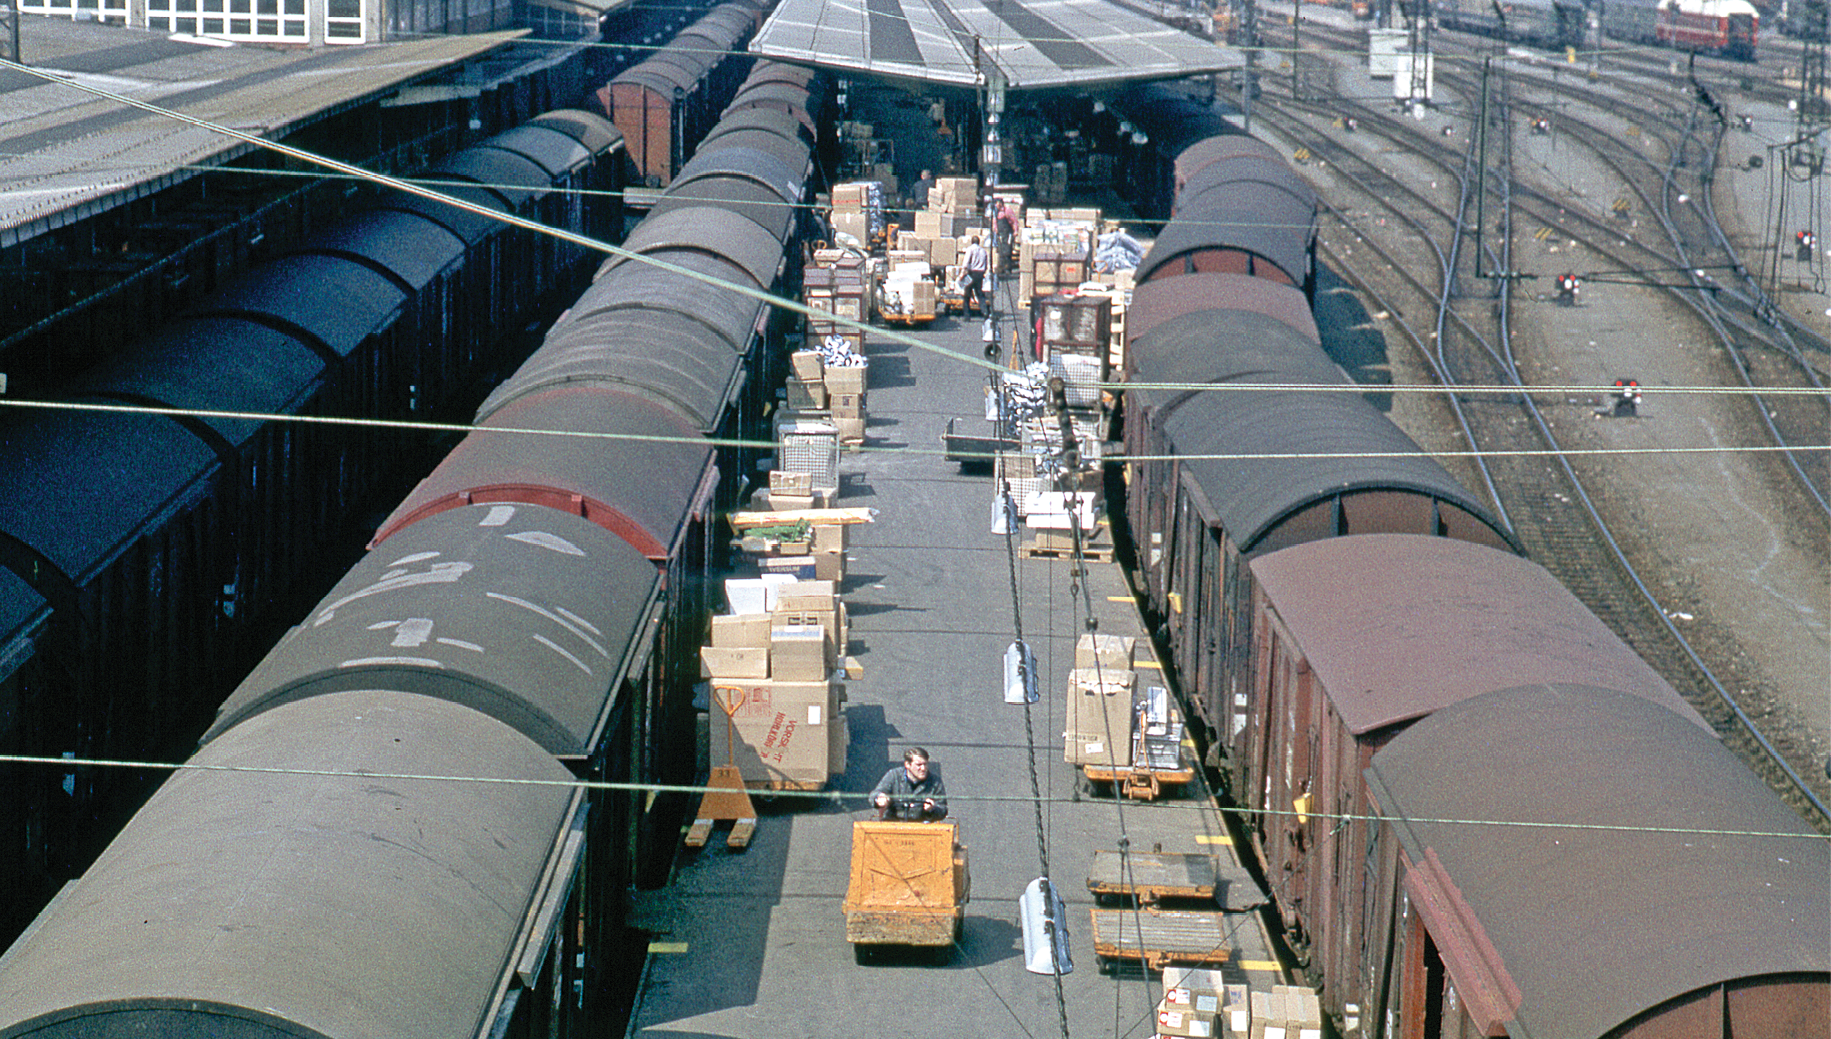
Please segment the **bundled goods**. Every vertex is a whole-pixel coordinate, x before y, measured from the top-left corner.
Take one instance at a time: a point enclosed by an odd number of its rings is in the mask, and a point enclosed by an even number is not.
[[[1099,235],[1092,268],[1097,272],[1106,273],[1135,270],[1144,257],[1144,249],[1138,241],[1122,228]]]

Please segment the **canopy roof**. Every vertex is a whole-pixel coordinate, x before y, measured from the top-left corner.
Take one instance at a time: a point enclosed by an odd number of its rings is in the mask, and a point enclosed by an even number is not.
[[[974,86],[996,74],[1012,89],[1045,89],[1176,78],[1243,67],[1243,56],[1109,0],[782,0],[749,46],[753,53],[792,63],[942,84]]]

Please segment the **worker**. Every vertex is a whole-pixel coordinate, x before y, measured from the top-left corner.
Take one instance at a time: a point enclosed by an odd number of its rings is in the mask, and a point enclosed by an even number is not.
[[[909,200],[909,207],[913,210],[920,210],[926,208],[929,204],[930,198],[929,194],[936,184],[933,174],[930,169],[922,169],[919,177],[912,188]]]
[[[988,306],[985,282],[990,269],[990,260],[988,251],[981,243],[979,236],[972,235],[962,263],[964,272],[963,305],[970,313],[977,298],[980,313],[988,312]]]
[[[938,774],[931,773],[928,750],[920,747],[912,747],[905,751],[902,764],[887,771],[871,793],[871,804],[884,813],[884,818],[908,821],[939,821],[948,815],[944,782]]]

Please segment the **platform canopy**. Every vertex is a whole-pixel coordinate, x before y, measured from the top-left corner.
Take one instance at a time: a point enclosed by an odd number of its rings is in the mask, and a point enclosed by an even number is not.
[[[1001,78],[1009,90],[1080,88],[1182,77],[1243,67],[1243,55],[1236,49],[1218,46],[1144,13],[1158,5],[1169,18],[1186,13],[1179,4],[1122,5],[1108,0],[782,0],[749,46],[753,53],[786,62],[944,85],[974,86]]]

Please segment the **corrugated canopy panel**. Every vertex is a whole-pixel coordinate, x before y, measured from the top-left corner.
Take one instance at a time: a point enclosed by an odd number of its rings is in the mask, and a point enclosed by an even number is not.
[[[1264,555],[1251,563],[1253,573],[1350,732],[1358,735],[1429,713],[1464,699],[1527,682],[1569,682],[1621,690],[1656,702],[1707,730],[1708,725],[1669,684],[1543,567],[1522,557],[1454,539],[1402,534],[1378,534],[1310,542]]]
[[[975,86],[983,75],[1000,75],[1011,89],[1049,89],[1180,77],[1243,67],[1243,55],[1103,0],[782,0],[751,43],[751,52],[785,61],[934,83]]]
[[[381,1037],[478,1035],[523,934],[542,881],[578,809],[571,773],[540,747],[485,715],[425,697],[393,692],[349,692],[278,708],[208,745],[192,761],[200,765],[260,771],[184,770],[168,779],[60,902],[60,911],[17,944],[0,975],[0,1034],[11,1036]],[[442,782],[375,778],[372,773],[530,780],[535,782]]]
[[[63,86],[42,84],[34,89],[10,92],[8,117],[0,121],[0,244],[11,244],[67,221],[196,174],[198,168],[229,161],[255,147],[204,129],[176,125],[166,117],[131,111]],[[120,67],[97,68],[136,85],[137,97],[269,139],[281,139],[331,112],[380,97],[502,45],[522,34],[518,31],[431,38],[356,47],[273,49],[260,47],[192,48],[179,58],[152,51],[132,51],[136,61]],[[59,32],[96,34],[96,51],[120,47],[119,29],[73,26],[65,18]]]
[[[1436,892],[1463,902],[1519,995],[1508,1035],[1547,1039],[1593,1039],[1667,1000],[1729,979],[1830,970],[1831,848],[1710,734],[1681,716],[1637,696],[1590,686],[1560,685],[1498,691],[1450,706],[1414,724],[1376,754],[1366,775],[1382,815],[1392,820],[1413,867],[1434,857],[1450,890]],[[1442,950],[1454,976],[1477,952],[1453,944]],[[1544,825],[1469,825],[1455,819]]]
[[[480,504],[437,513],[405,528],[370,551],[223,703],[205,741],[281,704],[347,690],[383,687],[446,700],[495,717],[554,755],[592,755],[615,700],[632,645],[643,631],[663,577],[655,565],[621,538],[577,515],[537,506]]]

